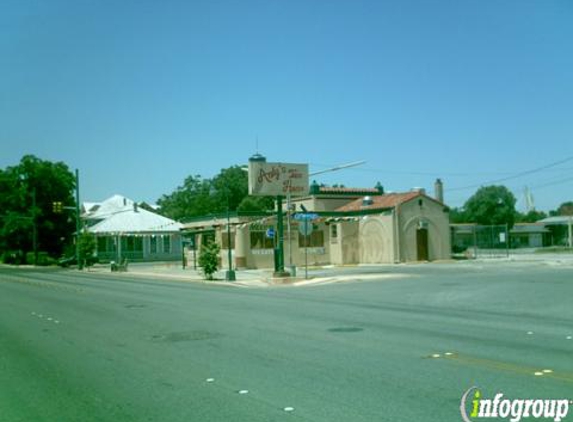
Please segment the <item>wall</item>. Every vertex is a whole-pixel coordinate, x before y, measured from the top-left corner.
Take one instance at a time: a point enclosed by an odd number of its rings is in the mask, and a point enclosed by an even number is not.
[[[245,268],[249,269],[258,268],[263,268],[274,269],[274,248],[265,248],[253,249],[251,246],[251,227],[246,225],[243,227],[237,227],[235,242],[236,247],[233,253],[233,258],[234,264],[238,269]],[[309,265],[321,265],[330,263],[330,251],[328,227],[323,223],[319,223],[318,230],[324,230],[324,247],[308,248],[308,261]],[[299,235],[297,223],[293,221],[291,226],[292,252],[292,260],[294,265],[301,268],[305,262],[305,246],[299,247]],[[284,238],[284,263],[287,270],[290,263],[290,245],[287,228],[285,223]],[[221,262],[223,269],[228,268],[228,253],[226,249],[221,251]],[[219,230],[217,233],[217,241],[220,242],[221,236]]]
[[[364,264],[385,263],[394,263],[394,240],[393,217],[391,211],[383,214],[371,215],[365,216],[360,219],[359,226],[359,262]]]
[[[398,209],[399,217],[400,247],[400,261],[405,262],[418,260],[417,251],[417,244],[416,233],[421,220],[427,225],[428,233],[429,260],[448,259],[451,257],[451,253],[449,219],[449,213],[445,211],[445,206],[436,202],[425,196],[420,196],[400,205]]]
[[[330,245],[331,263],[335,265],[343,265],[358,264],[360,260],[359,247],[359,221],[345,221],[341,222],[331,223],[331,226],[336,226],[338,231],[338,236],[335,240],[330,236]]]

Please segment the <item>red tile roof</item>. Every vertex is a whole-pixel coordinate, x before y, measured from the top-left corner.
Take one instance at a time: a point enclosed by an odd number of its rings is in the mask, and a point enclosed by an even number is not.
[[[335,187],[327,187],[321,186],[319,193],[322,194],[368,194],[377,195],[380,193],[378,189],[374,188],[357,188]]]
[[[363,205],[363,198],[360,198],[345,205],[337,209],[337,211],[342,212],[356,211],[378,209],[384,209],[393,208],[400,204],[408,201],[418,196],[424,195],[416,190],[411,192],[403,193],[393,193],[376,196],[371,196],[372,205]]]

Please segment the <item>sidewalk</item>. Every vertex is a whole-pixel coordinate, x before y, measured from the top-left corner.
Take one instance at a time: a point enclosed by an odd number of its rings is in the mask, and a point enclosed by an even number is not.
[[[340,281],[341,277],[310,277],[307,281],[303,277],[273,278],[271,269],[262,269],[240,270],[235,270],[236,281],[225,281],[226,270],[220,270],[214,276],[214,280],[205,280],[204,276],[200,270],[195,270],[188,267],[183,269],[180,263],[171,263],[159,262],[157,263],[130,263],[126,272],[111,272],[109,265],[96,265],[87,270],[92,273],[96,273],[107,274],[121,277],[125,276],[130,277],[134,276],[186,282],[193,282],[214,285],[237,287],[263,288],[280,285],[303,286],[331,283],[336,281]]]

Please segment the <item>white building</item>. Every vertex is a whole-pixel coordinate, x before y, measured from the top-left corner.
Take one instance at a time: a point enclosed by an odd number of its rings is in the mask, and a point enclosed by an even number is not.
[[[152,261],[177,260],[182,258],[182,250],[180,230],[182,226],[177,222],[143,208],[133,201],[120,195],[115,195],[100,203],[87,202],[82,205],[82,219],[88,231],[97,237],[97,255],[100,261],[113,261],[120,262],[124,259],[131,261]]]

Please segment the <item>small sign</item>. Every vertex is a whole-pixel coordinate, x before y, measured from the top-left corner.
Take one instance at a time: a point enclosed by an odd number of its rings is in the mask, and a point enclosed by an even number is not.
[[[303,222],[299,223],[298,228],[299,232],[304,236],[308,236],[312,233],[313,229],[313,224],[308,220],[304,220]]]
[[[315,213],[297,213],[295,214],[294,214],[293,218],[298,221],[311,220],[315,220],[319,218],[319,215]]]
[[[505,243],[506,241],[506,233],[502,232],[500,233],[499,234],[499,239],[500,243]]]
[[[266,231],[266,237],[272,239],[275,237],[275,230],[272,228],[268,228]]]

